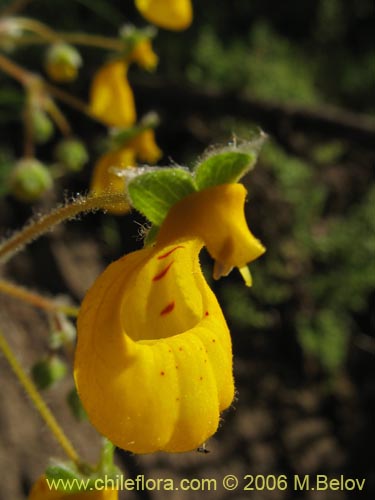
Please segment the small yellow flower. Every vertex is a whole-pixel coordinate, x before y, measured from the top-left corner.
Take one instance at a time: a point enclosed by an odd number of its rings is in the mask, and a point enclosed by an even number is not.
[[[120,215],[128,212],[130,208],[125,196],[125,179],[117,175],[114,169],[122,169],[134,167],[136,163],[135,153],[133,149],[126,147],[119,150],[109,152],[103,155],[98,161],[95,166],[91,181],[90,192],[94,195],[100,195],[110,193],[124,193],[124,202],[117,203],[108,209],[109,213]]]
[[[155,246],[131,253],[110,265],[94,284],[83,301],[78,320],[78,341],[76,350],[74,375],[80,398],[94,426],[117,446],[136,453],[148,453],[160,450],[171,452],[182,452],[195,449],[216,432],[222,411],[230,406],[234,393],[230,334],[221,310],[215,296],[204,279],[199,262],[199,252],[204,244],[219,264],[219,271],[235,266],[241,267],[260,255],[265,250],[249,231],[244,216],[245,189],[240,184],[216,186],[188,196],[176,204],[169,213],[159,233]]]
[[[128,67],[127,63],[122,60],[116,60],[108,63],[101,67],[94,77],[90,91],[90,112],[108,126],[125,127],[133,125],[136,120],[136,111],[133,93],[127,79],[127,73]]]
[[[28,500],[118,500],[118,492],[114,490],[92,491],[74,493],[51,490],[48,485],[45,476],[41,476],[33,486],[28,498]]]
[[[137,43],[132,51],[129,56],[129,61],[137,63],[141,67],[149,71],[154,70],[158,63],[158,57],[153,50],[151,43],[149,39],[144,39]]]
[[[115,170],[119,171],[129,168],[135,167],[137,158],[143,162],[155,163],[161,156],[162,152],[158,147],[155,141],[154,131],[151,128],[140,133],[135,137],[129,141],[120,149],[108,152],[101,157],[95,165],[91,183],[90,190],[93,195],[99,195],[109,193],[113,193],[124,194],[124,202],[117,203],[108,209],[109,213],[120,215],[129,211],[130,207],[125,197],[125,179],[117,174]]]
[[[191,0],[135,0],[136,6],[142,15],[150,22],[160,27],[172,30],[183,30],[189,27],[192,21],[192,9]]]
[[[129,142],[128,147],[132,148],[135,152],[140,162],[150,163],[152,164],[157,162],[162,156],[162,152],[156,143],[155,138],[155,134],[153,129],[148,129],[143,131],[139,134],[133,139]]]

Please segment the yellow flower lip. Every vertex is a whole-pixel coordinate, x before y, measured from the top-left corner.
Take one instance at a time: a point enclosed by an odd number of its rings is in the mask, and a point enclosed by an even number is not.
[[[195,237],[200,239],[212,257],[215,261],[214,272],[214,278],[217,279],[228,274],[234,267],[243,268],[250,262],[254,260],[264,253],[265,249],[258,239],[253,236],[247,225],[244,213],[244,205],[247,192],[243,184],[226,184],[212,187],[199,192],[188,195],[172,207],[160,230],[156,243],[162,245],[169,241],[182,241],[187,238]]]
[[[214,434],[219,424],[220,412],[231,404],[234,392],[230,335],[224,318],[214,295],[203,278],[198,259],[200,243],[194,240],[182,243],[144,249],[127,255],[113,264],[100,276],[84,299],[78,319],[78,337],[74,374],[79,395],[93,425],[119,447],[137,453],[150,453],[156,451],[183,452],[195,449]]]

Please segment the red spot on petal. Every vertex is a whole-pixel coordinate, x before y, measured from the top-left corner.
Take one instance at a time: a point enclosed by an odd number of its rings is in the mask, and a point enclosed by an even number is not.
[[[175,306],[175,302],[173,301],[167,305],[160,313],[161,316],[164,315],[168,314],[173,311],[173,310]]]
[[[165,258],[172,254],[173,252],[180,248],[186,248],[182,245],[181,245],[174,247],[174,248],[162,255],[158,256],[159,261],[160,260]]]
[[[153,277],[152,281],[154,282],[159,280],[163,278],[167,273],[173,264],[175,262],[173,261],[169,263],[163,270]]]
[[[214,339],[212,339],[212,342],[215,343],[217,341]]]
[[[209,313],[207,310],[205,313],[206,318],[208,315],[209,317]]]
[[[164,376],[165,374],[164,370],[163,372],[162,370],[160,373],[161,376]]]

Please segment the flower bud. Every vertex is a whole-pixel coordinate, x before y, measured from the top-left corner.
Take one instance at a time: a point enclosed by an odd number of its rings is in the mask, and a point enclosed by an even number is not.
[[[55,156],[58,162],[62,163],[67,169],[71,171],[76,172],[80,171],[87,162],[89,157],[87,150],[83,142],[77,139],[64,139],[60,141],[55,150]]]
[[[75,47],[72,46],[65,43],[56,43],[50,46],[46,53],[45,68],[46,72],[51,79],[58,82],[69,82],[75,79],[77,75],[79,67],[82,65],[82,59],[80,54]]]
[[[26,158],[18,161],[15,166],[11,175],[9,191],[17,200],[24,202],[32,202],[38,200],[47,190],[51,189],[53,183],[50,171],[40,162],[34,158]]]
[[[44,143],[48,141],[52,136],[54,131],[54,127],[53,123],[46,113],[40,109],[34,109],[31,114],[31,119],[33,136],[34,140],[38,143]]]
[[[39,389],[45,389],[51,386],[55,383],[64,378],[67,372],[67,368],[65,363],[57,357],[54,356],[38,362],[32,367],[32,377],[35,383]]]

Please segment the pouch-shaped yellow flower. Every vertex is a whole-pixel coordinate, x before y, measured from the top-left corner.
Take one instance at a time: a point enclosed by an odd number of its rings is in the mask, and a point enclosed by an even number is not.
[[[182,452],[195,449],[216,432],[222,411],[230,406],[234,393],[230,334],[221,310],[215,296],[204,279],[199,262],[199,250],[206,244],[210,252],[226,269],[231,266],[242,266],[263,253],[264,248],[251,234],[246,224],[243,209],[246,191],[240,184],[218,186],[187,196],[173,207],[160,230],[155,246],[131,253],[110,265],[94,284],[84,299],[78,318],[78,340],[75,358],[75,380],[81,400],[93,425],[117,446],[136,453],[146,453],[162,450],[170,452]],[[188,217],[199,218],[193,223],[187,224]],[[200,219],[200,209],[209,213]]]
[[[108,63],[101,67],[95,75],[90,90],[90,111],[99,119],[108,126],[125,127],[133,125],[136,120],[136,111],[133,93],[127,79],[127,75],[128,65],[122,60],[116,60]]]
[[[77,493],[70,493],[69,491],[65,492],[56,490],[51,490],[46,480],[46,476],[41,476],[33,486],[27,500],[118,500],[118,492],[114,490],[90,491],[84,491]]]
[[[135,0],[136,6],[142,15],[150,22],[158,26],[171,30],[182,30],[188,28],[192,21],[192,9],[191,0]]]

